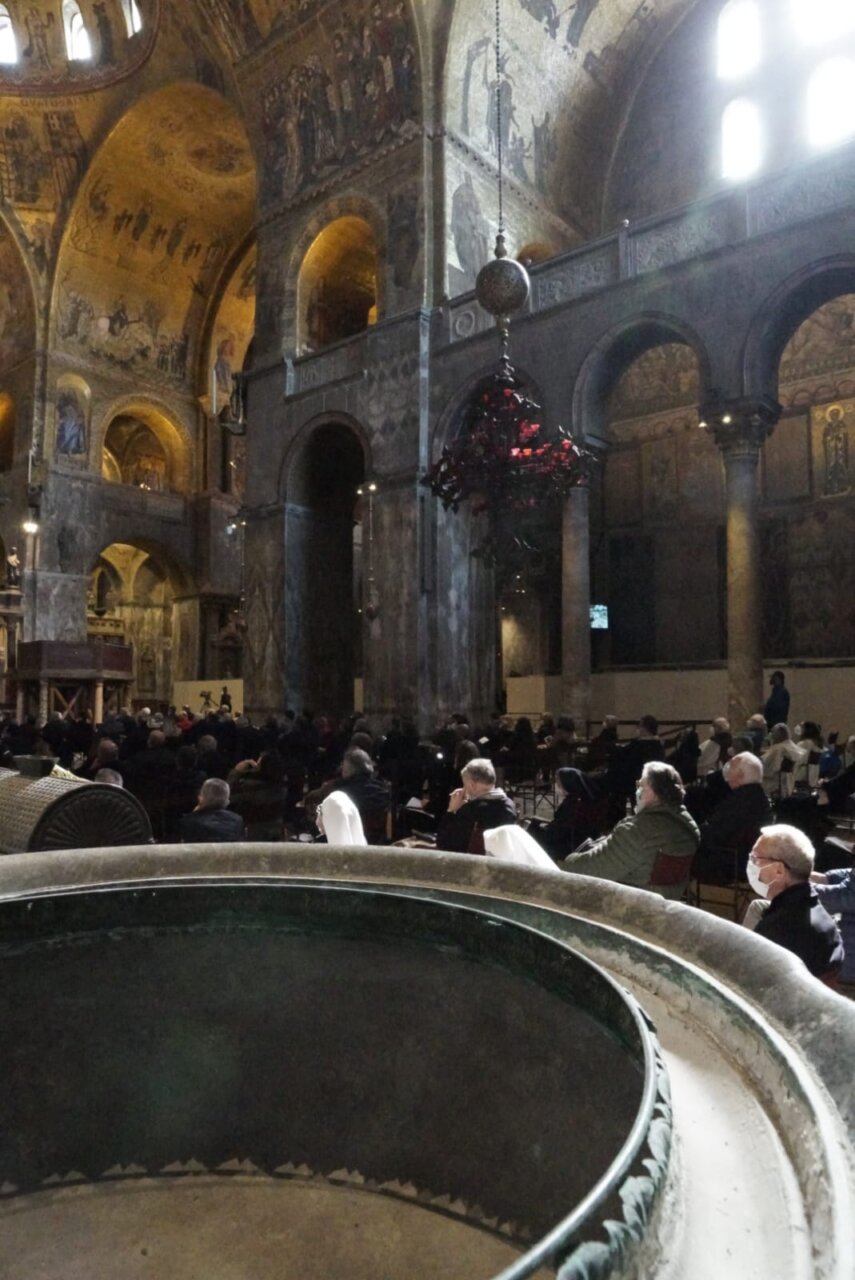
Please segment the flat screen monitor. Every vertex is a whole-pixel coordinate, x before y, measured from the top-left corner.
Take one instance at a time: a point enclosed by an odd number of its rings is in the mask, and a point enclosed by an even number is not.
[[[590,606],[590,625],[592,629],[603,630],[607,630],[609,626],[608,615],[608,606],[604,604],[594,604]]]

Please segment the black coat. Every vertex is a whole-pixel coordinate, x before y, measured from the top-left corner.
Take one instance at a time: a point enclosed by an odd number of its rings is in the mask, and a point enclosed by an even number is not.
[[[803,961],[810,972],[816,976],[822,975],[839,967],[843,960],[843,945],[837,925],[822,905],[812,885],[808,881],[789,886],[771,900],[755,929],[756,933],[794,953]]]
[[[185,843],[212,842],[228,842],[239,841],[243,839],[244,822],[240,815],[227,809],[207,809],[182,816],[180,823],[181,841]]]
[[[516,809],[513,802],[502,790],[498,788],[479,797],[467,801],[454,813],[445,813],[439,825],[436,844],[438,850],[457,852],[468,852],[474,829],[477,825],[481,832],[517,822]]]

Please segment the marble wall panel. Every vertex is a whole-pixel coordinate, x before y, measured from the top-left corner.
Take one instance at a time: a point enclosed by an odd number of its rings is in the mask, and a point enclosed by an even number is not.
[[[604,466],[604,500],[606,525],[611,526],[639,523],[642,517],[642,497],[641,458],[638,448],[611,449],[606,456]]]
[[[809,420],[807,412],[783,416],[765,443],[762,456],[763,493],[766,500],[773,502],[791,500],[806,497],[811,489],[809,437]]]

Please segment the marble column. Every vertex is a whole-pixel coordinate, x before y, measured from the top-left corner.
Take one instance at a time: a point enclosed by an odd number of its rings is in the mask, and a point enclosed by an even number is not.
[[[562,526],[562,693],[560,713],[574,717],[580,737],[585,734],[585,723],[590,714],[591,694],[590,581],[589,554],[589,499],[587,486],[583,485],[572,489],[564,504]]]
[[[780,416],[780,406],[769,397],[750,401],[733,401],[718,405],[703,415],[722,453],[725,467],[726,503],[728,715],[734,732],[742,728],[747,718],[762,707],[764,699],[762,637],[762,590],[760,577],[758,511],[759,502],[758,465],[761,447]]]
[[[102,679],[97,679],[95,683],[94,700],[94,709],[93,713],[95,726],[99,726],[103,723],[104,705],[104,683]]]

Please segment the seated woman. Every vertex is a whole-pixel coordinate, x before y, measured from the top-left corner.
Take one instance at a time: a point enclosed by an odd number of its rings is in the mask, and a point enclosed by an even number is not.
[[[781,793],[781,773],[785,761],[791,761],[794,766],[800,764],[805,753],[803,749],[791,740],[788,726],[784,723],[778,723],[770,730],[770,745],[762,755],[763,771],[762,785],[767,795],[778,797]],[[794,781],[795,774],[791,771],[789,778]]]
[[[685,863],[685,867],[676,869],[686,874],[674,875],[673,883],[654,887],[666,897],[679,897],[688,878],[692,858],[699,843],[699,829],[683,804],[685,792],[679,775],[673,767],[663,762],[651,761],[644,766],[636,792],[636,812],[618,823],[610,833],[594,842],[588,842],[561,863],[564,870],[614,881],[641,888],[651,887],[652,874],[661,854]]]
[[[556,794],[559,801],[552,820],[547,823],[534,819],[528,825],[532,836],[550,855],[559,860],[565,858],[578,844],[586,839],[595,837],[602,829],[603,812],[596,802],[578,794],[577,777],[578,771],[570,767],[561,767],[556,772]]]

